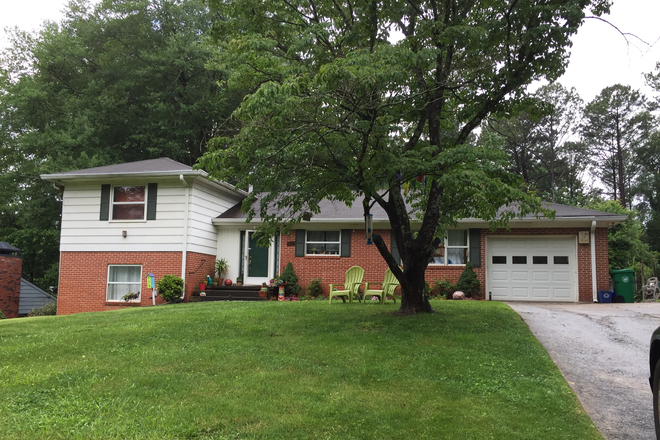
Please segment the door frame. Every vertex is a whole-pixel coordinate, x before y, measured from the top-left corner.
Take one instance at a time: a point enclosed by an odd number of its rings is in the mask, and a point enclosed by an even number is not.
[[[249,253],[250,249],[249,245],[250,235],[256,232],[256,230],[246,230],[244,235],[243,252],[242,258],[243,260],[243,271],[244,285],[260,285],[263,283],[269,284],[270,279],[274,278],[273,268],[273,264],[275,256],[274,253],[275,251],[272,243],[268,246],[267,255],[267,277],[249,277]]]

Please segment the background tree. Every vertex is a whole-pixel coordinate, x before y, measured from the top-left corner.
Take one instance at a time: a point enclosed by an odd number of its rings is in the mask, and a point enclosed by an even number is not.
[[[632,208],[633,203],[631,191],[639,170],[639,163],[633,159],[635,150],[647,140],[652,128],[653,119],[646,107],[645,97],[630,87],[619,84],[603,89],[599,95],[584,108],[583,138],[590,150],[594,159],[592,171],[608,189],[612,198],[619,201],[623,207]]]
[[[496,133],[504,139],[504,150],[508,153],[510,164],[510,171],[521,175],[528,187],[536,190],[543,199],[548,201],[573,204],[583,194],[582,173],[588,158],[583,144],[569,140],[579,126],[582,102],[574,88],[568,91],[559,82],[542,87],[528,98],[518,110],[518,114],[512,117],[500,118],[490,117],[485,130]]]
[[[386,211],[403,264],[401,270],[382,237],[375,234],[374,244],[402,285],[401,315],[432,310],[423,294],[425,269],[447,226],[456,225],[459,218],[476,217],[500,224],[515,215],[514,202],[522,214],[540,209],[539,200],[521,192],[517,178],[504,171],[504,154],[492,144],[474,145],[474,130],[492,113],[506,111],[519,101],[523,87],[538,79],[555,80],[564,70],[569,39],[584,19],[585,7],[600,15],[610,7],[608,1],[570,0],[523,2],[465,0],[430,1],[298,0],[276,1],[238,0],[227,2],[211,1],[224,18],[213,23],[218,36],[219,64],[233,68],[229,84],[253,91],[235,114],[245,126],[237,137],[217,139],[217,148],[202,159],[202,164],[220,178],[236,178],[240,187],[254,186],[256,192],[263,192],[260,206],[261,230],[271,235],[284,220],[288,225],[299,220],[304,211],[317,212],[319,200],[328,199],[351,203],[363,195],[365,215],[376,202]],[[248,210],[257,197],[255,192],[243,205]],[[403,34],[397,42],[392,39],[394,29]]]
[[[201,0],[107,0],[94,5],[85,0],[73,0],[69,4],[62,23],[46,23],[36,35],[14,31],[12,45],[0,57],[0,241],[7,241],[24,250],[24,276],[44,288],[57,283],[57,273],[60,205],[59,196],[52,186],[39,180],[39,174],[161,157],[169,157],[191,165],[205,152],[207,140],[214,136],[232,134],[236,128],[227,118],[240,100],[240,91],[229,93],[222,85],[223,70],[206,68],[212,51],[203,44],[203,35],[211,26],[212,15]]]

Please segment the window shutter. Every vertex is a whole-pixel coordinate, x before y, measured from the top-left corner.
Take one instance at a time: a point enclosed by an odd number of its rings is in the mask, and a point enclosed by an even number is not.
[[[341,229],[341,257],[350,257],[351,253],[351,229]]]
[[[156,220],[157,195],[157,191],[158,185],[157,183],[148,183],[147,216],[147,220]]]
[[[107,184],[106,185],[102,185],[101,190],[100,213],[100,221],[109,221],[109,215],[110,195],[111,185]]]
[[[474,267],[481,267],[481,229],[469,229],[469,258],[472,263]]]
[[[303,229],[297,229],[295,232],[295,257],[303,257],[305,254],[305,241],[306,231]]]
[[[398,265],[401,265],[401,259],[396,242],[394,238],[393,234],[391,234],[391,253],[395,260]]]

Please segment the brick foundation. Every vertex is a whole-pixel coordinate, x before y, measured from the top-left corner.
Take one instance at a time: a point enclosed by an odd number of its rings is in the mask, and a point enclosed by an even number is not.
[[[166,274],[181,276],[182,252],[61,252],[58,297],[58,316],[82,312],[116,310],[120,308],[152,305],[151,290],[147,287],[146,274],[154,273],[156,282]],[[142,266],[141,298],[138,304],[121,301],[113,302],[106,301],[108,266],[116,264],[134,264]],[[206,275],[211,274],[215,263],[215,256],[191,252],[187,253],[186,270],[185,301],[187,300],[200,282],[206,280]],[[161,305],[162,299],[158,295],[156,303]]]
[[[6,318],[14,318],[18,317],[20,297],[20,290],[22,267],[22,261],[21,257],[9,255],[4,255],[0,254],[0,309]]]

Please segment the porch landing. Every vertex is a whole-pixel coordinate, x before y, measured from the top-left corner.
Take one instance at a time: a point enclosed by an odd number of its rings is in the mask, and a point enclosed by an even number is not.
[[[217,301],[263,301],[277,296],[276,291],[274,287],[269,287],[268,297],[259,297],[260,285],[249,285],[235,286],[207,286],[205,291],[195,290],[190,298],[190,302]],[[201,296],[200,293],[205,293],[205,296]]]

